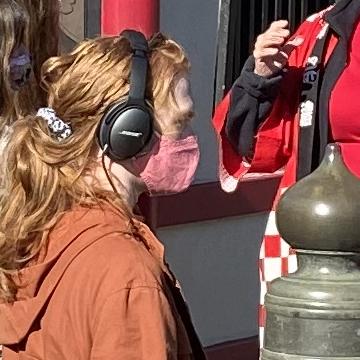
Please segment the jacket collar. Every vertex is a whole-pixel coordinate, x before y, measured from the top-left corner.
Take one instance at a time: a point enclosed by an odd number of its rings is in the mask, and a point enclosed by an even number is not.
[[[332,29],[341,37],[346,39],[350,38],[354,30],[356,22],[359,18],[360,14],[360,0],[341,0],[325,15],[325,19],[329,24]]]

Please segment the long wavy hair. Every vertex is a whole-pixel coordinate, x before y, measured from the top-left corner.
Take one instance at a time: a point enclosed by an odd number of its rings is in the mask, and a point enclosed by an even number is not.
[[[39,86],[41,78],[41,68],[43,63],[51,57],[58,55],[59,43],[59,0],[18,0],[26,9],[29,15],[28,35],[26,41],[32,55],[32,59],[35,82],[35,94],[37,103],[42,102],[46,100],[46,95]]]
[[[70,54],[49,59],[44,65],[42,71],[42,83],[48,94],[48,106],[54,109],[60,118],[71,125],[74,134],[66,140],[59,142],[52,137],[43,118],[32,116],[17,120],[13,126],[13,131],[6,148],[5,191],[0,200],[0,298],[6,301],[13,301],[16,297],[17,289],[13,280],[13,274],[37,259],[40,251],[46,246],[48,234],[63,213],[77,205],[90,206],[101,201],[111,202],[128,216],[130,226],[132,214],[123,201],[113,192],[108,192],[89,184],[86,178],[97,163],[96,157],[99,150],[96,139],[96,133],[99,122],[106,108],[114,102],[124,98],[128,95],[131,52],[128,40],[121,37],[107,37],[83,42]],[[173,92],[176,75],[189,71],[189,63],[182,48],[176,43],[161,35],[157,35],[149,43],[151,50],[149,54],[150,70],[148,76],[146,95],[148,101],[155,108],[174,101]]]
[[[23,92],[31,92],[28,85],[20,91],[14,90],[11,82],[10,69],[10,59],[14,50],[21,45],[27,43],[27,31],[29,24],[29,17],[26,10],[19,2],[12,0],[0,0],[0,88],[0,134],[5,125],[10,123],[21,114],[29,112],[32,104],[32,97],[22,97]]]
[[[57,55],[58,47],[58,27],[59,9],[58,0],[0,0],[0,88],[0,135],[2,135],[5,126],[10,124],[21,115],[27,114],[46,100],[40,85],[40,72],[41,66],[49,57]],[[33,73],[26,85],[18,89],[14,89],[11,80],[9,63],[13,51],[22,45],[25,46],[32,55]]]

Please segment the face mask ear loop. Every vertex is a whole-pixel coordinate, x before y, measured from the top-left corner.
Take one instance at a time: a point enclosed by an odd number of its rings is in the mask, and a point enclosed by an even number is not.
[[[105,173],[107,179],[111,187],[114,192],[119,198],[120,199],[122,199],[122,197],[116,188],[114,184],[106,167],[105,161],[105,157],[107,153],[107,151],[109,147],[106,143],[103,150],[102,149],[102,153],[101,160],[103,169]],[[129,216],[130,226],[131,224],[131,230],[132,232],[136,232],[136,227],[134,222],[131,216]]]

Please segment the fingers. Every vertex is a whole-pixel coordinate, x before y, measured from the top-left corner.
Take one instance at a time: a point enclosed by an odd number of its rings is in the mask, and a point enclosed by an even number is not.
[[[264,49],[261,51],[254,51],[254,57],[257,59],[261,59],[268,64],[272,63],[276,68],[281,69],[286,66],[292,51],[303,43],[304,39],[300,37],[298,37],[287,43],[281,48],[272,48]]]
[[[282,47],[281,51],[288,57],[289,57],[291,53],[294,49],[304,43],[304,38],[298,36],[290,41],[289,41]]]
[[[284,29],[288,27],[289,24],[287,20],[278,20],[273,22],[272,22],[268,30]]]
[[[304,42],[304,38],[298,36],[290,41],[286,41],[290,35],[290,31],[288,29],[288,21],[284,20],[280,20],[272,23],[267,31],[266,31],[257,38],[253,54],[255,59],[255,67],[254,72],[259,75],[266,77],[276,73],[287,65],[290,55],[293,50]]]
[[[277,48],[259,48],[254,50],[253,54],[255,59],[261,59],[265,57],[274,56],[278,54],[279,52],[279,48],[275,47]]]
[[[275,55],[279,52],[280,47],[284,44],[287,38],[291,34],[287,28],[289,22],[285,20],[278,20],[280,21],[273,22],[267,31],[258,37],[255,45],[254,54],[255,58],[259,59],[263,57]]]
[[[276,34],[268,33],[270,34],[265,33],[264,34],[259,36],[255,45],[255,48],[264,47],[273,47],[280,46],[284,44],[286,38],[281,36],[277,36]]]
[[[281,20],[273,22],[265,33],[266,34],[275,34],[282,37],[288,37],[290,34],[290,32],[288,28],[289,24],[287,20]]]
[[[273,39],[269,40],[263,39],[260,44],[256,44],[253,54],[256,59],[261,59],[266,57],[277,56],[280,54],[283,58],[288,59],[293,50],[304,42],[304,39],[301,37],[297,37],[289,41],[282,46],[282,45],[285,40],[280,41],[280,39],[276,41]]]

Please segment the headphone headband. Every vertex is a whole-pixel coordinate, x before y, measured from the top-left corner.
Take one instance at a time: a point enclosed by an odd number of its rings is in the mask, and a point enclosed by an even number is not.
[[[135,103],[145,103],[146,83],[148,67],[148,54],[149,50],[148,43],[144,35],[138,31],[130,30],[124,30],[120,35],[126,38],[130,43],[133,52],[131,64],[130,87],[129,91],[128,104]]]

